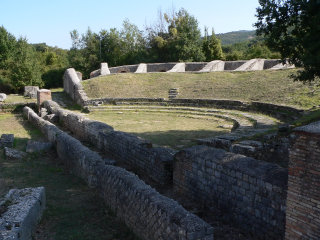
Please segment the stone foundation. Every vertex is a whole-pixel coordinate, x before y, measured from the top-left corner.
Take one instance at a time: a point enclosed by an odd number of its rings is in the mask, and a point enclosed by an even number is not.
[[[183,197],[192,199],[208,211],[213,213],[215,208],[221,209],[226,219],[233,221],[237,225],[247,231],[254,233],[256,237],[260,237],[264,239],[282,239],[284,235],[287,179],[287,170],[282,168],[275,164],[268,163],[251,158],[227,152],[226,151],[205,146],[195,146],[178,152],[175,156],[173,177],[174,191]]]
[[[320,238],[320,121],[302,127],[296,128],[294,133],[296,140],[290,151],[289,172],[287,205],[286,226],[286,234],[285,236],[287,240],[296,239],[311,239],[315,240]]]
[[[30,108],[26,107],[24,110],[24,116],[41,130],[50,142],[54,144],[57,150],[58,155],[64,162],[67,167],[76,175],[86,180],[89,185],[96,187],[106,203],[127,226],[141,238],[147,240],[169,239],[194,240],[198,239],[207,240],[213,240],[213,228],[208,224],[193,214],[185,210],[183,207],[173,200],[163,196],[146,184],[135,175],[121,168],[110,165],[100,159],[98,154],[85,147],[77,140],[65,133],[49,122],[44,120],[34,113]]]

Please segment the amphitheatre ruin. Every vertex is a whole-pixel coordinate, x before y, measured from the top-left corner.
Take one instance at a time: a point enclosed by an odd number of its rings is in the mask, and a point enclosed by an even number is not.
[[[81,178],[92,188],[96,189],[101,199],[129,229],[141,239],[204,239],[319,239],[320,233],[320,172],[319,168],[320,150],[320,121],[300,125],[294,124],[307,115],[310,110],[284,103],[258,100],[271,98],[263,89],[256,101],[245,97],[247,92],[254,91],[254,86],[248,85],[238,91],[245,96],[241,99],[229,87],[218,86],[217,81],[225,82],[242,77],[254,82],[263,74],[286,73],[295,67],[277,60],[254,59],[246,61],[223,61],[179,63],[153,63],[111,67],[106,63],[101,63],[101,68],[91,72],[89,79],[82,80],[82,74],[71,67],[65,71],[63,79],[63,90],[73,103],[80,106],[80,112],[69,108],[63,98],[53,98],[54,92],[32,86],[25,88],[25,94],[33,98],[37,97],[37,103],[23,104],[23,117],[40,131],[69,172]],[[27,231],[5,225],[10,219],[0,219],[0,229],[5,239],[19,232]],[[219,229],[225,225],[233,225],[242,235],[236,238]],[[45,202],[42,187],[36,190],[38,200],[37,213],[42,212],[44,208],[39,202]],[[40,216],[33,213],[35,218],[26,228],[34,228]],[[230,92],[230,98],[217,97],[220,90]],[[179,129],[162,129],[162,124],[172,124]],[[207,77],[205,84],[201,85],[199,77]],[[134,130],[131,126],[144,128],[139,132]],[[3,112],[9,106],[0,105]],[[151,77],[158,85],[149,83]]]

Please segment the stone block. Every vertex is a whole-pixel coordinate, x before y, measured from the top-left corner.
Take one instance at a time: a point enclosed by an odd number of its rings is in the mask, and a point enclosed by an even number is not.
[[[32,140],[29,140],[27,143],[26,152],[29,153],[38,152],[47,151],[51,149],[52,147],[52,143],[48,142],[40,142]]]
[[[5,156],[10,159],[20,159],[26,157],[26,153],[12,148],[6,147],[4,148],[5,152]]]
[[[37,86],[25,86],[24,89],[24,96],[27,97],[28,97],[36,99],[37,97],[37,92],[39,89],[39,87]]]
[[[3,102],[7,97],[7,95],[3,93],[0,93],[0,102]]]
[[[41,89],[37,91],[37,103],[40,110],[40,108],[41,104],[45,101],[50,100],[52,100],[51,91],[47,89]]]
[[[2,134],[0,140],[0,147],[11,147],[12,149],[14,140],[14,135],[12,134]]]
[[[2,201],[0,199],[0,206],[6,206],[4,212],[0,216],[0,239],[18,239],[25,240],[32,239],[32,235],[36,228],[37,224],[41,218],[45,205],[46,200],[45,197],[45,191],[44,187],[40,187],[36,188],[27,188],[19,190],[17,189],[11,189]]]

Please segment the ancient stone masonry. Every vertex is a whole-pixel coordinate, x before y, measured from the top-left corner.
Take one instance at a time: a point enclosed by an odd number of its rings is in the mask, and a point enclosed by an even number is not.
[[[97,188],[106,203],[128,227],[132,229],[137,235],[146,240],[159,239],[167,240],[183,239],[194,240],[198,239],[203,240],[213,240],[213,228],[208,224],[193,214],[187,211],[175,201],[163,196],[142,181],[135,175],[121,168],[110,165],[105,161],[96,153],[85,147],[77,140],[65,133],[49,122],[41,118],[29,108],[25,106],[24,114],[30,122],[37,126],[42,131],[49,141],[55,145],[58,155],[72,172],[86,180],[88,184]]]
[[[134,169],[138,173],[149,177],[160,184],[166,184],[172,182],[172,161],[175,151],[166,148],[158,147],[152,147],[151,143],[147,141],[130,134],[118,131],[113,131],[113,128],[107,124],[96,121],[90,120],[79,114],[76,114],[70,111],[64,110],[57,104],[51,101],[44,102],[44,107],[48,109],[48,112],[57,115],[61,124],[78,137],[79,139],[87,141],[96,146],[100,149],[110,154],[115,158],[120,160]]]
[[[229,61],[222,61],[218,60],[210,62],[192,62],[180,63],[182,62],[174,63],[154,63],[130,65],[120,66],[108,68],[107,63],[102,63],[104,66],[101,65],[101,68],[90,73],[90,78],[101,76],[108,74],[125,73],[135,73],[158,72],[202,72],[225,71],[251,71],[269,69],[280,69],[293,68],[294,66],[287,64],[283,64],[281,60],[275,59],[250,59],[252,60]]]
[[[44,187],[39,187],[37,188],[13,189],[12,188],[9,192],[4,198],[5,199],[0,199],[0,209],[4,211],[0,215],[0,239],[9,240],[27,240],[32,239],[32,235],[36,228],[36,226],[40,219],[45,208],[46,202],[45,195],[45,191]]]
[[[302,127],[296,128],[294,132],[295,142],[290,151],[288,188],[287,207],[286,224],[286,234],[285,236],[287,240],[296,239],[320,239],[320,121]]]
[[[173,178],[175,192],[186,198],[191,198],[197,202],[208,211],[217,207],[221,209],[226,217],[235,221],[235,224],[250,232],[265,239],[282,239],[284,236],[287,177],[287,170],[282,168],[277,165],[256,160],[255,159],[227,152],[226,151],[205,146],[195,146],[188,149],[183,150],[175,154]]]
[[[63,77],[63,81],[64,91],[78,104],[82,106],[86,104],[84,104],[87,99],[88,99],[84,91],[81,83],[81,79],[78,76],[77,72],[72,68],[70,68],[66,70]]]

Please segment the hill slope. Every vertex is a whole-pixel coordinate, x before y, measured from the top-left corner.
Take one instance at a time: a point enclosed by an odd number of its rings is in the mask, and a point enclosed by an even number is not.
[[[168,98],[168,90],[171,88],[179,88],[179,98],[226,99],[266,102],[293,106],[301,108],[309,108],[313,106],[320,105],[320,87],[311,87],[302,83],[293,81],[289,76],[297,71],[295,68],[290,70],[278,70],[274,71],[268,70],[263,71],[241,72],[216,72],[196,74],[188,73],[156,73],[136,74],[132,73],[118,74],[114,74],[85,81],[83,83],[86,92],[89,98]]]
[[[232,44],[241,42],[245,41],[250,40],[256,37],[255,30],[251,31],[245,30],[239,30],[241,31],[236,31],[220,34],[216,34],[219,39],[221,40],[221,44],[224,45]]]

